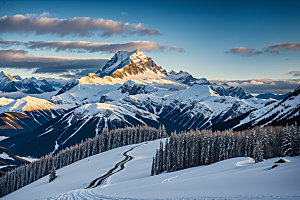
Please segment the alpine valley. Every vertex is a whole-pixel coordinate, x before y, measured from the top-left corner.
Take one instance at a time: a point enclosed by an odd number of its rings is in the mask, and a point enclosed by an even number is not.
[[[0,145],[8,149],[17,155],[39,157],[49,153],[53,153],[92,137],[101,133],[104,128],[112,129],[130,126],[146,125],[156,127],[164,125],[167,132],[202,129],[222,130],[227,129],[241,130],[251,128],[258,125],[282,125],[299,121],[300,93],[298,88],[282,100],[277,101],[273,99],[260,99],[248,94],[240,87],[233,87],[226,84],[214,84],[203,78],[196,78],[187,72],[181,71],[172,71],[168,72],[139,50],[131,52],[119,51],[97,72],[77,79],[71,80],[59,90],[49,100],[28,96],[17,100],[1,98],[0,117],[0,135],[6,139],[1,141]],[[1,90],[12,91],[22,88],[26,92],[33,91],[33,93],[53,90],[45,81],[39,81],[35,79],[25,79],[15,78],[5,72],[1,72],[2,82],[8,82]]]

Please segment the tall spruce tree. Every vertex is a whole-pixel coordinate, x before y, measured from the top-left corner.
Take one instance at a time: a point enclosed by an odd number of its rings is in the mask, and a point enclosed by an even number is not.
[[[52,165],[52,168],[49,175],[49,182],[52,182],[57,176],[56,175],[56,171],[54,165]]]
[[[286,126],[284,129],[284,135],[282,147],[283,152],[283,156],[295,156],[299,154],[299,134],[297,124],[290,126]]]

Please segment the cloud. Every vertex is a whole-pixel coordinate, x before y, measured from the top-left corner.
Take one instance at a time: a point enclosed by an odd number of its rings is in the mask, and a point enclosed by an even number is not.
[[[259,55],[263,53],[262,51],[258,51],[252,48],[244,47],[233,47],[235,48],[231,48],[228,52],[227,50],[226,53],[230,53],[239,55],[244,56],[252,56]]]
[[[240,55],[243,56],[251,56],[258,55],[262,54],[267,53],[275,55],[279,55],[282,50],[289,51],[300,51],[300,43],[282,43],[278,44],[272,45],[267,45],[261,50],[256,50],[252,48],[246,47],[234,47],[227,51],[224,52],[229,53]]]
[[[300,71],[291,71],[286,74],[291,75],[296,77],[300,76]]]
[[[93,19],[89,17],[76,17],[68,19],[50,18],[48,13],[44,13],[38,16],[30,14],[26,15],[19,14],[11,16],[4,16],[0,18],[0,29],[2,33],[34,33],[38,35],[47,34],[54,34],[60,36],[72,35],[75,36],[91,36],[98,32],[102,33],[102,36],[105,37],[110,36],[114,34],[122,34],[126,35],[130,34],[149,35],[159,35],[160,33],[158,30],[145,28],[142,23],[136,24],[125,23],[121,22],[112,20],[108,20],[101,18]]]
[[[103,52],[114,53],[118,51],[132,51],[136,49],[141,49],[141,50],[150,52],[151,51],[163,51],[167,49],[169,49],[175,51],[181,52],[185,51],[182,48],[178,47],[170,47],[166,45],[161,45],[155,42],[149,41],[135,41],[124,43],[115,43],[117,44],[109,43],[97,43],[85,41],[74,42],[70,41],[49,42],[37,41],[32,41],[24,43],[24,45],[31,49],[53,49],[57,51],[62,51],[69,50],[67,51],[86,52]]]
[[[68,57],[46,56],[36,56],[28,54],[28,52],[21,50],[0,50],[0,67],[7,68],[13,68],[34,69],[34,73],[49,73],[53,74],[70,73],[70,72],[75,73],[81,73],[82,71],[95,72],[105,64],[109,60],[102,58],[98,59],[90,58],[78,58]]]
[[[118,51],[132,51],[136,49],[140,49],[144,51],[160,51],[169,50],[181,52],[185,52],[183,48],[174,46],[162,45],[155,42],[149,41],[133,41],[125,43],[98,43],[86,41],[77,41],[79,42],[67,41],[50,42],[40,41],[32,41],[26,42],[12,41],[4,40],[0,38],[0,46],[7,47],[15,45],[23,45],[28,48],[32,49],[47,50],[63,51],[80,52],[91,52],[89,53],[97,52],[101,52],[114,53]]]
[[[171,47],[170,48],[170,49],[176,51],[181,52],[185,52],[185,50],[183,48],[175,46]]]
[[[0,46],[6,48],[14,45],[18,45],[22,44],[22,42],[16,41],[6,40],[2,40],[4,39],[0,38]]]
[[[292,51],[300,51],[300,44],[298,43],[279,43],[281,44],[270,45],[272,46],[267,45],[264,49],[265,51],[270,53],[273,54],[279,54],[281,50]]]
[[[296,87],[298,87],[300,83],[300,79],[281,79],[277,80],[265,78],[264,79],[260,79],[242,80],[222,80],[218,79],[214,80],[210,80],[211,82],[220,83],[225,83],[231,86],[243,88],[246,92],[256,94],[271,92],[271,93],[282,94],[293,91]]]

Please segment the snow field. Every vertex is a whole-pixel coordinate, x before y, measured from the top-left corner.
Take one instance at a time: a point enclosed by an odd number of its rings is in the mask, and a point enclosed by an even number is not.
[[[288,162],[279,164],[279,166],[272,169],[272,167],[279,158],[268,159],[260,163],[255,164],[252,158],[242,157],[234,158],[216,163],[211,165],[191,168],[170,173],[164,173],[160,175],[150,176],[151,163],[156,149],[158,148],[160,140],[156,140],[140,146],[128,153],[135,158],[125,165],[125,169],[113,175],[101,186],[94,189],[84,189],[91,181],[103,174],[124,158],[123,152],[137,145],[130,145],[108,151],[82,160],[58,170],[57,171],[58,178],[48,184],[48,176],[41,179],[3,198],[4,199],[110,199],[207,199],[300,199],[300,157],[287,157]]]

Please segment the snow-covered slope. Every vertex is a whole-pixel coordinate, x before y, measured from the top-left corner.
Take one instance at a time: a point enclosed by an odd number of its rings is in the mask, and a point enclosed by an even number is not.
[[[299,87],[295,89],[295,91],[282,100],[278,102],[269,105],[258,110],[252,112],[244,119],[243,119],[237,127],[241,126],[246,123],[250,123],[251,125],[252,126],[261,125],[265,126],[266,125],[278,124],[282,122],[282,125],[285,125],[286,122],[291,121],[291,119],[298,118],[300,117],[300,87]]]
[[[39,94],[41,93],[55,91],[55,89],[45,80],[37,80],[37,79],[33,77],[31,78],[27,78],[23,79],[19,76],[11,76],[9,73],[2,71],[0,73],[0,91],[5,92],[18,92],[16,91],[22,92],[28,94]]]
[[[12,99],[6,98],[4,98],[6,97],[1,97],[0,100],[0,107],[5,105],[15,100]]]
[[[87,138],[91,138],[101,133],[104,127],[106,127],[110,129],[123,128],[127,126],[148,125],[159,127],[159,117],[153,114],[138,108],[130,106],[121,106],[104,103],[95,103],[91,104],[86,104],[70,111],[54,119],[32,131],[15,136],[0,142],[2,146],[9,147],[16,155],[27,156],[40,157],[52,152],[54,153],[65,148],[78,143]]]
[[[36,128],[52,119],[53,119],[64,113],[62,109],[50,102],[46,100],[28,96],[21,99],[15,100],[1,107],[0,108],[0,135],[5,136],[10,136],[15,135],[21,133],[27,132]]]
[[[290,94],[282,100],[272,103],[261,108],[242,115],[227,121],[221,123],[216,125],[214,129],[225,129],[232,128],[238,130],[251,128],[255,126],[279,125],[285,126],[287,123],[291,124],[295,122],[300,122],[300,86]]]
[[[33,97],[29,96],[25,97],[24,98],[15,100],[8,104],[0,108],[0,113],[9,112],[17,112],[21,113],[22,112],[39,111],[43,110],[43,111],[47,110],[51,110],[58,109],[58,107],[54,105],[50,102],[46,100]]]
[[[53,182],[49,183],[47,176],[4,197],[3,199],[22,199],[26,200],[43,199],[102,199],[106,200],[126,199],[130,200],[137,199],[210,199],[286,199],[299,199],[300,193],[299,189],[300,185],[300,157],[285,158],[288,162],[280,164],[277,168],[271,168],[279,158],[274,158],[255,164],[251,158],[243,157],[230,159],[206,166],[201,166],[170,173],[166,173],[154,176],[150,176],[150,171],[152,158],[159,145],[159,140],[142,144],[141,146],[135,145],[126,146],[108,151],[82,160],[56,171],[58,176]],[[133,147],[137,147],[128,153],[134,159],[127,163],[122,171],[116,173],[108,178],[101,186],[91,189],[84,189],[96,178],[105,173],[125,157],[121,154]]]

